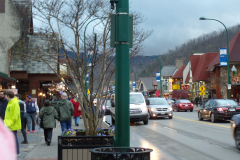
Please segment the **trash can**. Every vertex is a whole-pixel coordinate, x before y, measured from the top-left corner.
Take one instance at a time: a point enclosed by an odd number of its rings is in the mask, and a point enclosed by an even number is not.
[[[97,148],[89,150],[91,153],[91,159],[94,160],[150,160],[150,152],[154,151],[153,150],[148,148],[130,147],[106,147],[102,148]]]

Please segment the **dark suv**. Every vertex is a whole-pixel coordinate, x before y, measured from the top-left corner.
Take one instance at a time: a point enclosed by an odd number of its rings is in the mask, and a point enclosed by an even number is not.
[[[235,140],[236,146],[239,151],[240,149],[240,114],[236,114],[238,115],[234,115],[232,118],[231,123],[231,128],[233,137]]]

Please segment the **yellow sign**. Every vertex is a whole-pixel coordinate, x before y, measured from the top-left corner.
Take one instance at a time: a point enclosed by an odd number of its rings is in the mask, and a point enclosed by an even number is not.
[[[205,87],[203,86],[202,86],[198,89],[203,92],[205,91]]]
[[[200,95],[205,95],[205,92],[200,92]]]
[[[180,84],[173,84],[173,90],[180,90]]]
[[[90,90],[88,88],[87,95],[90,93]]]
[[[172,91],[173,90],[172,81],[173,81],[170,77],[169,82],[169,91]]]

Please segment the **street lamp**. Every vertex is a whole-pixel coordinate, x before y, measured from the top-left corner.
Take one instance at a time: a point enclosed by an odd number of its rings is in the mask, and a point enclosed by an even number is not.
[[[92,20],[89,22],[88,23],[85,27],[84,34],[84,50],[85,58],[87,58],[86,51],[86,43],[85,42],[86,38],[85,34],[86,36],[86,30],[89,24],[94,21],[98,19],[109,18],[107,17],[100,17],[96,18]],[[87,77],[86,76],[87,74],[86,72],[85,75],[85,84],[86,96],[87,94],[88,89],[87,86]],[[85,65],[85,69],[86,71],[87,72],[87,64],[86,61],[84,65]]]
[[[214,19],[209,19],[204,17],[200,17],[199,20],[212,20],[216,21],[220,23],[225,27],[227,38],[227,62],[228,76],[228,85],[231,85],[230,77],[230,73],[229,60],[229,50],[228,35],[228,31],[226,27],[221,21]],[[228,99],[230,99],[230,90],[228,87]]]
[[[161,73],[161,62],[158,57],[155,58],[159,61],[160,67],[160,97],[162,97],[162,86]],[[148,55],[145,57],[150,57]]]

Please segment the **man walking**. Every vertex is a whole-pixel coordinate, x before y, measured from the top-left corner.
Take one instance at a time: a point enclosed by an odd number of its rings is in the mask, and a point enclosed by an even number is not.
[[[197,95],[195,99],[196,107],[198,107],[198,103],[199,99]]]
[[[32,122],[32,132],[35,133],[35,121],[36,113],[38,116],[39,112],[39,109],[37,104],[33,99],[32,101],[31,95],[28,95],[26,99],[28,101],[25,101],[26,106],[27,118],[27,133],[30,133],[31,125],[31,120]]]
[[[5,112],[8,102],[6,98],[5,99],[6,92],[4,91],[0,91],[0,117],[3,121],[5,116]]]
[[[19,101],[20,111],[21,115],[20,113],[21,119],[21,127],[22,127],[21,131],[24,138],[24,141],[21,142],[21,144],[28,144],[26,133],[25,129],[26,125],[26,116],[27,118],[26,111],[26,105],[24,101],[20,100],[20,96],[21,98],[20,94],[15,94],[15,96]]]
[[[17,130],[21,129],[21,124],[20,111],[19,102],[16,97],[15,99],[14,97],[14,93],[12,91],[8,91],[7,93],[7,97],[8,103],[5,114],[4,124],[14,133],[16,141],[17,151],[17,155],[20,155],[19,145],[17,137]]]
[[[72,122],[71,120],[74,113],[74,111],[73,104],[68,100],[67,99],[68,97],[66,93],[65,92],[61,94],[61,99],[62,100],[58,101],[58,105],[57,105],[56,109],[59,115],[60,119],[60,121],[62,132],[66,129],[70,129],[71,127],[71,122]]]

